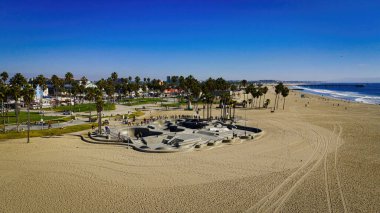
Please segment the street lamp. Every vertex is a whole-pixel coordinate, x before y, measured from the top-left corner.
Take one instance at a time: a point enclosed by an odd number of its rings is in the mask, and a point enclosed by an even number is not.
[[[246,124],[247,120],[246,113],[247,110],[245,110],[245,137],[246,135],[246,130],[247,128]]]

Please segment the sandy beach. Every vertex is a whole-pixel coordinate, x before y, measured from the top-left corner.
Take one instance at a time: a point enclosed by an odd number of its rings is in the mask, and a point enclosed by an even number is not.
[[[82,141],[75,133],[49,138],[32,138],[31,143],[27,145],[25,139],[0,141],[0,212],[246,212],[380,212],[380,106],[357,103],[350,103],[311,95],[301,98],[300,93],[292,91],[286,100],[285,110],[282,110],[282,98],[276,113],[271,113],[269,109],[238,109],[236,113],[240,116],[248,118],[247,125],[257,126],[265,131],[259,139],[238,144],[227,145],[207,150],[167,154],[142,153],[120,146],[89,144]],[[274,93],[269,93],[266,97],[274,100]],[[218,115],[219,110],[212,113]],[[170,113],[185,113],[172,111]]]

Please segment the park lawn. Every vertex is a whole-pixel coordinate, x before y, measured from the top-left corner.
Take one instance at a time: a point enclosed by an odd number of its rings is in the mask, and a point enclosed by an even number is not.
[[[83,112],[96,111],[96,104],[94,103],[86,103],[84,104],[78,104],[70,106],[60,106],[53,108],[54,111],[61,112],[68,111],[79,112]],[[114,103],[104,103],[104,105],[103,110],[106,111],[115,110],[116,108]]]
[[[122,105],[131,106],[147,104],[152,104],[158,102],[166,102],[166,100],[164,100],[161,98],[134,98],[132,99],[128,99],[127,98],[126,103],[125,103]]]
[[[145,113],[142,111],[136,111],[128,115],[128,118],[133,118],[135,116],[136,117],[143,116]]]
[[[180,106],[185,104],[181,103],[176,102],[178,103],[173,103],[161,104],[161,107],[180,107]]]
[[[68,126],[61,129],[59,128],[50,129],[38,130],[31,130],[30,133],[30,137],[36,137],[51,136],[55,136],[64,134],[68,133],[77,132],[89,129],[91,129],[93,124],[89,123],[90,124],[83,124],[71,126]],[[10,131],[6,133],[0,133],[0,140],[9,139],[27,138],[27,131],[18,132],[16,131]],[[97,125],[98,124],[94,123],[96,127]]]
[[[126,118],[128,117],[128,119],[132,119],[135,115],[136,118],[142,116],[146,114],[142,111],[136,111],[130,114],[124,114],[125,119]],[[122,115],[118,114],[113,117],[121,119]],[[107,117],[102,117],[105,119],[111,119],[111,117],[109,116]]]
[[[63,116],[42,116],[37,112],[30,112],[30,121],[33,122],[37,122],[41,120],[41,117],[46,123],[46,121],[55,120],[63,120],[67,119]],[[15,124],[16,122],[15,112],[8,112],[8,116],[12,116],[13,117],[9,117],[9,123],[7,117],[4,117],[6,124],[11,124]],[[28,118],[28,113],[23,111],[21,111],[19,115],[19,121],[20,123],[24,123],[27,122]],[[0,124],[3,124],[3,119],[0,119]]]

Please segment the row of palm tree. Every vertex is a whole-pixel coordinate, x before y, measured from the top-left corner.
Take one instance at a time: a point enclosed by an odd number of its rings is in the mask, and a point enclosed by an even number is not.
[[[264,106],[265,100],[265,95],[266,95],[268,91],[268,87],[266,86],[263,87],[263,86],[259,84],[260,85],[256,86],[252,84],[249,84],[245,89],[245,93],[247,94],[251,94],[251,95],[253,99],[248,99],[248,103],[246,100],[245,102],[245,106],[249,105],[247,104],[251,105],[251,108],[254,107],[262,108],[260,107]],[[264,96],[263,101],[264,102],[261,102],[262,96]]]
[[[0,83],[0,97],[2,101],[2,111],[4,123],[4,102],[8,102],[8,98],[15,100],[15,110],[17,126],[17,131],[19,126],[19,115],[20,109],[19,102],[22,98],[29,110],[31,104],[34,99],[30,91],[38,86],[45,91],[50,83],[58,102],[58,95],[65,95],[74,98],[74,105],[79,99],[79,102],[88,101],[96,104],[96,109],[99,127],[99,132],[101,127],[101,115],[104,105],[104,95],[106,98],[107,102],[121,101],[123,96],[125,97],[129,95],[133,92],[137,93],[140,88],[152,91],[162,91],[167,88],[177,88],[188,101],[188,109],[194,102],[198,113],[198,104],[203,102],[203,118],[208,119],[212,119],[212,110],[214,102],[219,98],[219,104],[221,107],[221,118],[226,119],[233,119],[235,115],[236,102],[231,99],[230,90],[237,90],[237,85],[228,82],[222,78],[214,79],[210,78],[202,82],[199,81],[191,75],[186,77],[180,76],[173,76],[168,84],[157,79],[143,78],[143,82],[138,75],[134,79],[130,76],[127,78],[120,78],[116,72],[112,73],[109,78],[100,80],[96,82],[97,87],[86,87],[88,80],[85,76],[78,80],[74,80],[74,76],[71,72],[67,72],[63,78],[54,75],[49,79],[42,75],[40,75],[28,81],[21,73],[17,73],[7,82],[9,76],[7,72],[0,73],[1,80]],[[256,107],[260,108],[268,105],[270,100],[265,100],[265,96],[268,91],[268,87],[259,85],[248,84],[247,80],[243,80],[239,86],[245,89],[245,94],[250,94],[254,99],[245,100],[245,108],[250,104],[251,108]],[[281,83],[275,87],[276,96],[275,101],[275,108],[278,108],[279,93],[284,97],[283,110],[285,107],[285,98],[289,93],[289,89]],[[92,121],[90,110],[90,121]],[[39,106],[42,107],[42,101]]]
[[[276,93],[274,106],[274,110],[278,109],[278,106],[280,94],[282,95],[284,99],[283,104],[283,111],[285,108],[285,102],[286,98],[289,94],[289,90],[288,87],[284,86],[282,82],[281,82],[275,86],[275,93]]]

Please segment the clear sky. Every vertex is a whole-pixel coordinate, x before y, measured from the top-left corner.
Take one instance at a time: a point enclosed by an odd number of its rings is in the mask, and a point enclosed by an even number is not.
[[[94,0],[80,1],[40,0],[36,1],[0,0],[0,71],[7,70],[10,74],[20,72],[30,77],[40,74],[48,76],[55,74],[63,76],[65,72],[72,71],[77,78],[85,75],[92,79],[109,76],[111,72],[117,71],[121,77],[138,76],[164,79],[167,75],[192,75],[201,79],[220,76],[231,80],[246,79],[250,80],[267,79],[292,80],[351,80],[380,78],[380,1],[370,0],[361,1],[357,0],[324,1],[282,0],[271,1],[267,0],[209,0],[145,1],[141,0],[99,1]]]

